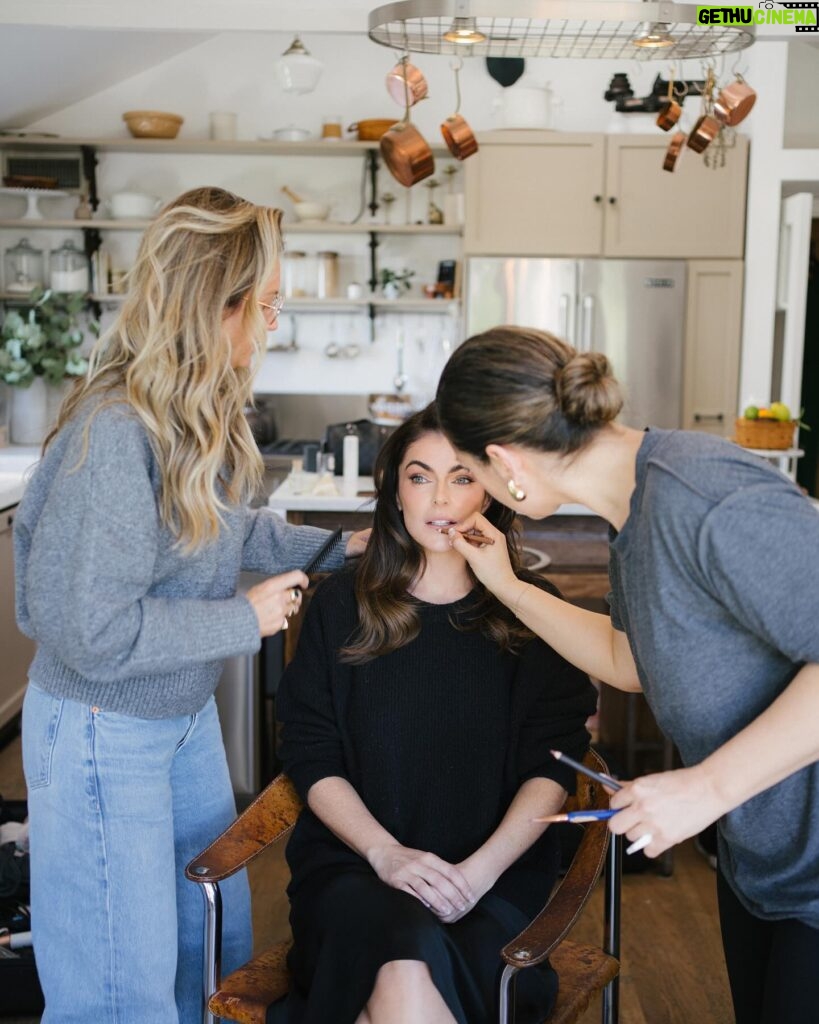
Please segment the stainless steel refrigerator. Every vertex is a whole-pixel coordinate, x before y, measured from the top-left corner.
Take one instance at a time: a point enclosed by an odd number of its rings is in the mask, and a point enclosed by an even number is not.
[[[598,351],[607,354],[624,389],[625,405],[619,421],[639,429],[649,425],[671,428],[681,427],[683,346],[686,297],[686,263],[680,260],[566,259],[509,257],[473,257],[467,261],[467,336],[504,323],[534,327],[554,333],[582,351]]]

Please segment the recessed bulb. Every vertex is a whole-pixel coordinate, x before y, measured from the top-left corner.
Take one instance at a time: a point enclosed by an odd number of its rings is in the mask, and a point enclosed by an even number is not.
[[[470,45],[486,41],[486,36],[476,29],[475,18],[460,17],[462,18],[455,18],[449,30],[443,35],[443,39],[449,42],[462,45]]]
[[[633,39],[633,45],[643,48],[662,48],[673,46],[675,41],[668,31],[668,23],[653,23],[645,22],[641,27],[639,35]]]

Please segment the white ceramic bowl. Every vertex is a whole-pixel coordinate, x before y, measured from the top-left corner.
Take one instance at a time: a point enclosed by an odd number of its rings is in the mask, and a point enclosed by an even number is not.
[[[120,192],[112,195],[108,201],[108,208],[113,219],[142,219],[152,217],[162,204],[162,200],[154,196],[135,192]]]
[[[328,216],[330,207],[329,204],[312,201],[304,201],[293,204],[296,215],[299,221],[314,220],[326,220]]]

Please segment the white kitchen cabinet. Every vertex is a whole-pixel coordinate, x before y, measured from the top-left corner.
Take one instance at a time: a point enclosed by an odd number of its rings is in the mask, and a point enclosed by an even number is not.
[[[657,135],[615,135],[502,130],[481,136],[479,155],[466,163],[466,222],[463,247],[466,255],[593,256],[679,258],[741,258],[743,253],[748,140],[737,135],[735,145],[727,150],[725,167],[710,169],[694,151],[685,151],[675,172],[663,171],[662,164],[669,138],[658,130]]]
[[[16,506],[0,511],[0,650],[2,654],[0,665],[0,728],[20,711],[27,682],[27,671],[34,654],[34,643],[17,630],[15,615],[14,588],[14,568],[12,530]]]
[[[743,262],[739,260],[691,260],[688,265],[688,274],[683,393],[683,428],[712,433],[728,437],[732,436],[738,401],[741,314],[743,285]]]

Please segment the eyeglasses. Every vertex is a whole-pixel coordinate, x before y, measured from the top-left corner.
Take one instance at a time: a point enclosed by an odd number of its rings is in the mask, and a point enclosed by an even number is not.
[[[268,322],[272,322],[276,320],[281,312],[284,304],[284,297],[278,292],[274,295],[271,303],[265,303],[260,301],[258,304],[262,309],[266,311],[265,318]]]

